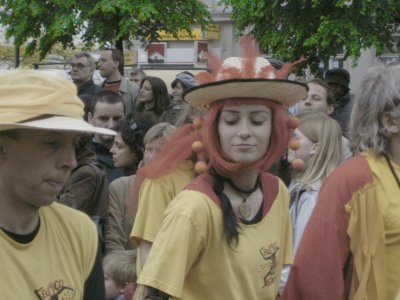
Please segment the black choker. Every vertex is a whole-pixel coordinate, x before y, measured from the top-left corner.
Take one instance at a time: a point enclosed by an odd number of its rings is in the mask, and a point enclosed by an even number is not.
[[[396,173],[392,164],[388,156],[385,154],[384,156],[386,160],[390,170],[399,188],[400,188],[400,180]]]
[[[247,196],[243,197],[243,201],[240,205],[238,210],[239,214],[242,219],[246,219],[250,217],[252,211],[251,206],[247,201],[247,197],[254,193],[257,189],[261,187],[261,181],[259,175],[253,188],[247,190],[240,188],[233,183],[231,179],[227,178],[225,178],[225,179],[233,189],[237,192],[241,194],[245,194]]]
[[[258,176],[255,183],[254,187],[250,189],[243,189],[235,185],[231,179],[227,178],[224,179],[231,185],[231,186],[234,190],[240,193],[244,194],[249,195],[255,192],[261,185],[261,181],[259,176]]]

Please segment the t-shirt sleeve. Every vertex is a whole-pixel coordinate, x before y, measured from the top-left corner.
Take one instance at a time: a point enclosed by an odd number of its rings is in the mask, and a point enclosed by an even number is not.
[[[182,296],[183,286],[185,278],[194,263],[198,258],[204,246],[206,229],[205,218],[199,218],[193,219],[190,214],[202,215],[201,211],[201,207],[192,207],[188,209],[183,202],[194,195],[187,195],[191,192],[183,192],[177,196],[165,213],[165,218],[159,233],[154,242],[145,266],[138,280],[138,284],[150,286],[162,291],[167,294],[179,298]],[[200,225],[199,221],[205,223]]]
[[[169,184],[164,184],[163,180],[156,180],[146,179],[143,183],[139,195],[139,204],[133,228],[131,233],[131,237],[138,245],[138,240],[142,239],[151,242],[153,242],[161,226],[163,215],[168,205],[174,196],[170,190]]]

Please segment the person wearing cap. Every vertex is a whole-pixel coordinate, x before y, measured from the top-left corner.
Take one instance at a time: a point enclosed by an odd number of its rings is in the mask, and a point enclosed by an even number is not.
[[[342,132],[345,137],[348,137],[349,124],[351,112],[353,106],[353,102],[351,98],[349,85],[350,83],[350,75],[348,71],[339,67],[338,69],[331,69],[326,72],[325,76],[325,80],[333,91],[335,99],[335,109],[331,115],[334,119],[338,121],[339,125],[341,126]]]
[[[171,84],[173,90],[172,95],[172,103],[163,113],[160,118],[162,122],[167,122],[171,124],[176,125],[177,121],[184,112],[188,109],[190,105],[184,101],[183,97],[183,93],[189,89],[198,85],[193,75],[189,72],[185,71],[178,74],[174,80]]]
[[[113,131],[101,128],[96,128],[83,121],[83,105],[76,94],[76,86],[61,77],[45,75],[35,71],[16,71],[0,77],[0,195],[0,280],[1,284],[0,299],[45,299],[54,298],[61,299],[67,297],[75,299],[104,299],[104,284],[100,258],[98,250],[98,236],[94,223],[83,213],[55,202],[57,196],[70,176],[71,170],[76,166],[75,151],[75,144],[81,134],[96,133],[115,135]]]
[[[188,143],[175,146],[168,142],[161,156],[170,164],[177,163],[176,158],[184,152],[188,155],[193,148],[201,160],[194,166],[198,172],[205,171],[194,180],[170,203],[165,212],[161,227],[155,239],[146,263],[139,277],[135,299],[166,299],[170,297],[176,299],[277,299],[281,267],[291,263],[291,229],[289,213],[289,194],[284,184],[276,177],[265,171],[285,152],[295,124],[287,115],[286,107],[304,98],[307,92],[306,85],[284,79],[291,67],[287,65],[280,71],[276,71],[266,59],[259,57],[255,41],[246,36],[241,42],[245,47],[245,58],[232,57],[222,61],[214,57],[210,73],[201,73],[196,78],[200,85],[186,92],[183,98],[195,107],[207,110],[201,126],[198,122],[186,125],[177,130]],[[158,160],[159,171],[166,167]],[[175,142],[180,140],[173,133]],[[192,127],[192,135],[186,131]]]
[[[400,65],[390,67],[380,66],[369,69],[362,80],[359,92],[355,98],[350,125],[350,147],[357,154],[334,170],[326,180],[320,191],[316,206],[305,230],[294,261],[283,296],[284,300],[314,300],[361,299],[390,300],[399,299],[400,291],[400,159]]]

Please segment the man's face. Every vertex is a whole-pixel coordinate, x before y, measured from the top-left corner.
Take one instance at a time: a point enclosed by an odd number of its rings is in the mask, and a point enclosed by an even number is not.
[[[334,109],[333,105],[329,105],[327,99],[327,93],[326,89],[322,86],[316,83],[311,82],[307,84],[309,89],[306,98],[300,101],[299,105],[299,109],[301,113],[311,111],[319,112],[323,112],[327,114],[331,114]]]
[[[90,80],[92,77],[94,70],[89,64],[89,60],[85,57],[81,57],[79,58],[74,58],[71,62],[71,78],[75,84],[82,84]]]
[[[139,88],[140,86],[140,85],[142,78],[139,74],[134,74],[136,75],[130,75],[130,76],[129,80],[133,83],[137,85]]]
[[[347,93],[347,89],[340,84],[331,82],[329,85],[332,90],[334,94],[335,98],[336,99],[344,97]]]
[[[112,129],[116,129],[115,128],[118,122],[124,119],[124,108],[122,103],[120,102],[112,104],[105,102],[97,102],[93,114],[89,113],[88,118],[90,124],[97,127]],[[109,148],[111,148],[114,138],[113,136],[105,135],[95,134],[96,141],[104,145]]]
[[[4,136],[0,137],[0,144],[1,148],[0,157],[0,178],[2,189],[2,201],[8,202],[11,205],[21,211],[31,211],[50,204],[56,200],[57,196],[70,176],[71,170],[76,166],[75,151],[75,145],[79,136],[77,133],[69,133],[45,130],[24,129],[26,130],[17,130],[17,137],[15,138]]]
[[[99,61],[99,67],[100,75],[105,78],[106,78],[117,71],[118,71],[118,62],[115,62],[112,57],[112,53],[110,50],[106,50],[101,53]]]

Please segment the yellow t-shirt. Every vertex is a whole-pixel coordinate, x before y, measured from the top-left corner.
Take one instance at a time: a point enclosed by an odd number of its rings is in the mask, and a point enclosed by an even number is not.
[[[155,179],[145,179],[140,190],[139,199],[139,204],[133,227],[131,234],[131,237],[138,246],[141,240],[153,242],[161,226],[163,215],[167,207],[174,197],[186,187],[193,179],[195,175],[193,163],[190,161],[186,161],[171,173],[162,177]],[[137,256],[137,270],[139,275],[141,269],[140,264],[140,250]]]
[[[186,190],[180,193],[171,203],[166,212],[162,226],[154,243],[146,264],[139,278],[138,283],[156,288],[172,296],[172,299],[216,299],[221,300],[268,299],[275,300],[278,292],[282,264],[291,264],[291,227],[289,213],[289,196],[285,186],[279,181],[277,193],[268,212],[259,223],[250,225],[241,224],[239,243],[234,249],[229,246],[223,232],[223,220],[221,208],[208,196],[202,192],[191,190]],[[268,182],[262,184],[268,189]]]
[[[355,268],[353,275],[353,287],[359,296],[367,294],[372,290],[372,295],[379,295],[379,299],[400,299],[400,190],[384,157],[376,154],[372,151],[368,151],[362,154],[366,159],[373,175],[373,182],[354,194],[353,198],[346,206],[346,210],[350,217],[348,232],[351,238],[351,246],[355,262]],[[392,162],[396,174],[400,178],[400,167]],[[373,204],[377,206],[371,209],[367,209]],[[373,225],[369,222],[373,220]]]
[[[60,204],[54,203],[49,206],[40,208],[39,212],[40,224],[39,230],[33,241],[27,244],[17,243],[0,229],[0,299],[50,299],[54,295],[58,295],[58,299],[83,299],[84,285],[93,267],[97,253],[98,244],[97,231],[93,222],[85,214]]]

